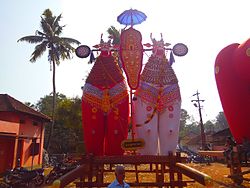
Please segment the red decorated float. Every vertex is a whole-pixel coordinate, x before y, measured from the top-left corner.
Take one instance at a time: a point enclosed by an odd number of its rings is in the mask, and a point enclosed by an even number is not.
[[[235,43],[228,46],[221,50],[217,56],[215,64],[215,74],[217,86],[223,109],[231,131],[234,138],[237,144],[241,144],[245,138],[246,139],[250,140],[250,118],[249,114],[250,102],[250,39],[242,44]]]
[[[128,96],[127,87],[123,76],[118,64],[117,59],[111,51],[112,48],[111,41],[105,42],[101,39],[100,44],[93,46],[102,52],[97,58],[93,67],[87,78],[84,87],[83,85],[82,106],[82,117],[84,137],[85,144],[87,153],[91,153],[95,155],[122,155],[124,151],[121,147],[121,142],[127,138],[128,130],[129,97]],[[87,51],[85,46],[85,50],[78,50],[81,52]]]

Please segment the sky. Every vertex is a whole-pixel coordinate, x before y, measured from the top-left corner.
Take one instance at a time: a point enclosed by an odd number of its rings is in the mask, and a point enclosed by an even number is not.
[[[146,21],[133,27],[141,32],[143,43],[150,42],[150,32],[156,39],[160,39],[160,33],[163,34],[164,41],[173,45],[180,42],[186,44],[189,50],[188,54],[183,57],[175,57],[175,63],[172,65],[178,79],[181,92],[182,102],[182,108],[187,110],[189,114],[199,121],[199,115],[198,110],[191,101],[197,99],[194,95],[198,90],[200,94],[199,98],[205,100],[201,103],[203,120],[214,120],[220,111],[223,111],[216,85],[214,73],[214,65],[217,54],[225,47],[232,43],[242,43],[248,39],[250,35],[249,12],[250,1],[248,0],[171,0],[93,0],[89,1],[83,0],[27,0],[23,1],[17,0],[0,0],[0,21],[1,25],[0,36],[0,93],[9,95],[22,102],[29,102],[33,104],[37,103],[39,99],[51,93],[52,91],[52,74],[46,53],[34,63],[29,62],[30,57],[36,46],[25,42],[16,43],[18,39],[24,36],[30,35],[34,35],[36,30],[40,30],[40,17],[45,9],[49,8],[56,16],[62,13],[62,20],[60,23],[65,26],[62,36],[76,39],[85,45],[91,47],[99,43],[102,32],[104,40],[108,38],[107,30],[110,26],[114,26],[119,30],[125,27],[117,22],[117,18],[122,12],[131,8],[139,10],[145,13],[147,17]],[[56,67],[56,88],[57,92],[64,94],[68,97],[81,97],[82,93],[81,87],[84,85],[84,82],[93,65],[87,63],[90,58],[80,59],[76,55],[69,61],[62,61],[60,65]],[[145,63],[151,54],[147,51],[143,58]]]

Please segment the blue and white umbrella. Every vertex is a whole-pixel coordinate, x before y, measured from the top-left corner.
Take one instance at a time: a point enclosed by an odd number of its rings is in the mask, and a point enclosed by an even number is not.
[[[130,10],[126,10],[120,14],[117,18],[117,20],[119,23],[128,26],[126,25],[131,25],[133,28],[133,25],[136,25],[141,23],[146,20],[147,16],[142,12],[135,9],[128,9]]]

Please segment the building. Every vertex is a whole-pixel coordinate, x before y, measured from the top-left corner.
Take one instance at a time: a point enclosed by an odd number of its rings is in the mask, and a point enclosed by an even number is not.
[[[7,169],[13,168],[18,165],[25,167],[38,167],[42,165],[42,158],[44,138],[44,132],[45,124],[51,121],[49,117],[29,107],[17,100],[10,96],[6,94],[0,94],[0,173],[5,171]]]
[[[228,136],[232,137],[232,135],[229,129],[230,128],[226,128],[226,129],[221,130],[217,132],[210,131],[205,133],[206,139],[206,143],[210,150],[224,150],[225,148],[226,139]],[[185,145],[189,147],[188,148],[196,152],[198,152],[198,150],[200,150],[202,144],[201,143],[201,137],[199,133],[198,135],[196,135],[188,138],[190,139],[186,140]]]
[[[227,147],[225,146],[227,137],[232,137],[233,139],[233,137],[229,128],[226,128],[217,132],[212,135],[213,137],[213,150],[223,150]]]

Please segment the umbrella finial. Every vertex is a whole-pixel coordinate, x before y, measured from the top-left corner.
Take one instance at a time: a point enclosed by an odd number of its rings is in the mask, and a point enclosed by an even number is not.
[[[147,16],[142,12],[135,9],[129,8],[131,9],[126,10],[120,14],[117,18],[117,21],[122,24],[128,26],[126,25],[131,25],[132,28],[133,26],[141,23],[146,20]]]

